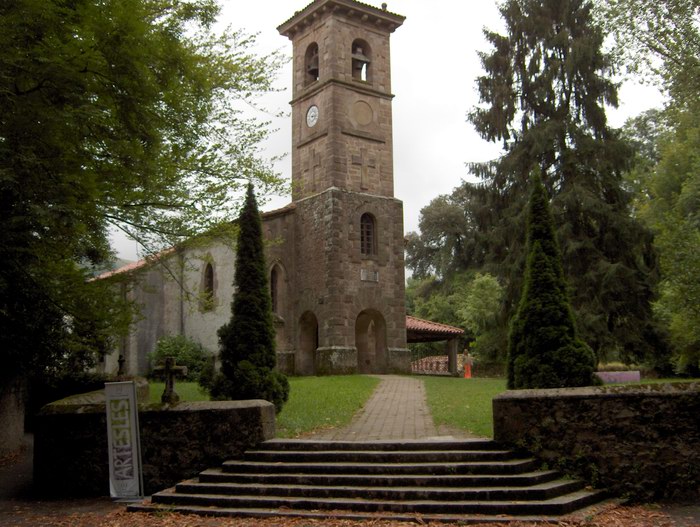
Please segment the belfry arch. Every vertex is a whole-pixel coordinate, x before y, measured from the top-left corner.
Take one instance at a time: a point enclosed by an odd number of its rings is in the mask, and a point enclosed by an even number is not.
[[[385,372],[387,365],[387,352],[386,323],[384,318],[377,310],[369,309],[361,312],[356,319],[355,328],[355,345],[357,349],[358,373],[381,373]]]

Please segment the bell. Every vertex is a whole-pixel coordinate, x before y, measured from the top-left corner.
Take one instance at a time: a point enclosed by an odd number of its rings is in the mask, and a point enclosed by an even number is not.
[[[307,73],[314,78],[318,78],[319,72],[319,58],[317,54],[311,57],[307,66]]]
[[[366,64],[370,63],[370,59],[365,55],[364,56],[363,49],[359,46],[354,49],[352,56],[353,60],[355,60]]]

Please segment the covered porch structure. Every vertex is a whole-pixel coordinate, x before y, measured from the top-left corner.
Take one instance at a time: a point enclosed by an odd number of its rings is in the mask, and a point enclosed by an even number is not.
[[[439,323],[425,320],[408,315],[406,317],[407,343],[414,343],[437,342],[445,341],[445,354],[447,357],[447,374],[454,376],[459,376],[461,372],[458,371],[457,362],[457,356],[459,344],[459,338],[465,333],[462,329]]]

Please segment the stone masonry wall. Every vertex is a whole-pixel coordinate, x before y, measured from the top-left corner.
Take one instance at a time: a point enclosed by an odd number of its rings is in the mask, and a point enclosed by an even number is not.
[[[527,390],[506,392],[493,399],[494,439],[515,446],[531,453],[552,468],[559,468],[569,474],[581,477],[597,487],[604,488],[619,496],[627,496],[640,501],[667,499],[698,499],[700,495],[700,383],[676,383],[662,385],[598,387],[555,390]]]
[[[260,400],[244,401],[204,402],[180,403],[171,407],[156,405],[140,405],[139,410],[144,484],[147,495],[197,475],[200,471],[217,466],[225,460],[240,457],[245,450],[273,437],[275,433],[275,414],[273,404]],[[34,483],[37,490],[46,496],[96,496],[109,494],[106,415],[104,403],[82,404],[54,404],[44,408],[37,419],[34,448]]]
[[[20,378],[14,378],[0,385],[0,456],[13,452],[21,447],[24,435],[25,395],[24,384]]]

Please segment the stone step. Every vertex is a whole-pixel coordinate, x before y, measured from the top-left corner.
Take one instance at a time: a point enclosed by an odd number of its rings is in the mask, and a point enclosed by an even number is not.
[[[438,463],[492,461],[505,460],[513,457],[513,453],[508,450],[396,450],[392,451],[362,450],[309,450],[303,451],[281,450],[249,450],[244,455],[244,460],[253,461],[282,463],[289,462],[298,462],[321,463],[325,462],[370,463]]]
[[[470,450],[468,451],[503,449],[499,444],[492,440],[484,439],[472,439],[466,440],[446,439],[424,440],[387,440],[365,441],[327,441],[296,439],[272,439],[260,444],[257,450],[270,450],[317,451],[330,450],[334,451],[345,450],[376,451],[397,451],[446,450]]]
[[[512,460],[453,463],[383,463],[375,462],[371,463],[301,462],[287,462],[283,463],[271,461],[263,462],[241,461],[227,461],[222,464],[222,471],[229,473],[295,473],[318,474],[355,474],[366,475],[370,474],[393,475],[456,475],[479,474],[517,474],[535,470],[537,466],[535,459],[510,459]]]
[[[561,518],[557,516],[529,515],[469,515],[392,513],[388,512],[378,513],[366,513],[351,511],[312,511],[281,509],[249,508],[228,508],[220,507],[216,508],[195,506],[171,505],[164,506],[147,502],[128,505],[127,510],[131,512],[158,512],[162,511],[216,517],[263,518],[277,517],[281,518],[315,520],[326,520],[330,519],[360,521],[376,521],[380,519],[398,522],[407,522],[423,524],[431,522],[446,522],[457,523],[461,525],[497,523],[502,524],[509,521],[522,522],[537,522],[554,523]]]
[[[583,490],[544,500],[490,500],[486,501],[474,500],[441,501],[425,500],[374,500],[359,498],[318,498],[242,495],[232,496],[217,494],[186,494],[170,489],[152,496],[152,503],[168,506],[168,508],[189,506],[234,509],[289,509],[368,512],[379,513],[387,512],[396,513],[428,514],[541,515],[563,515],[601,500],[603,496],[600,492]]]
[[[128,510],[169,510],[219,516],[280,516],[301,518],[398,519],[405,521],[430,520],[469,522],[474,519],[481,521],[504,521],[505,515],[514,519],[535,518],[546,521],[602,501],[604,493],[584,489],[581,482],[564,479],[555,471],[538,471],[535,459],[517,459],[511,452],[492,442],[474,441],[320,442],[297,440],[273,440],[245,454],[245,459],[225,462],[221,467],[202,472],[197,480],[190,480],[154,495],[148,503],[131,506]]]
[[[549,471],[525,472],[518,474],[453,474],[437,475],[433,473],[425,474],[337,474],[323,473],[319,474],[307,473],[277,473],[265,472],[241,473],[225,472],[220,468],[203,471],[199,476],[200,481],[206,483],[247,483],[334,486],[365,486],[392,487],[413,485],[419,487],[442,485],[453,487],[503,486],[519,487],[544,483],[556,479],[560,474],[556,471]]]
[[[178,484],[175,489],[178,494],[237,495],[295,498],[360,498],[365,500],[414,501],[466,501],[503,500],[517,501],[546,500],[580,490],[583,486],[581,482],[561,479],[524,487],[485,487],[457,488],[442,486],[424,487],[410,486],[388,487],[299,485],[242,483],[209,483],[192,480]]]

